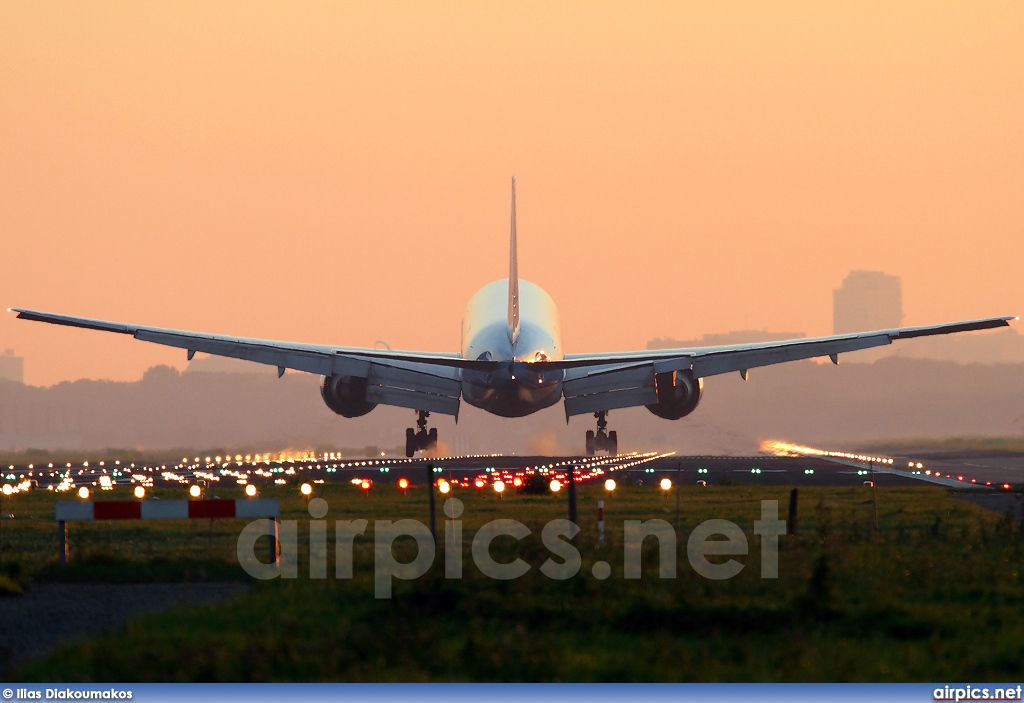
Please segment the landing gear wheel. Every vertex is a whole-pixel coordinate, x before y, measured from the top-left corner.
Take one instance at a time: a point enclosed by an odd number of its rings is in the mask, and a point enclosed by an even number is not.
[[[417,429],[407,428],[406,433],[406,456],[412,458],[416,451],[436,449],[438,442],[438,433],[436,428],[432,428],[428,431],[426,426],[429,412],[423,411],[418,411]]]
[[[414,455],[416,450],[416,438],[414,428],[406,428],[406,456],[411,459]]]
[[[611,456],[617,455],[617,431],[607,431],[607,411],[599,411],[594,413],[596,420],[597,427],[596,432],[592,430],[588,430],[586,434],[586,455],[591,456],[600,451],[606,452]]]

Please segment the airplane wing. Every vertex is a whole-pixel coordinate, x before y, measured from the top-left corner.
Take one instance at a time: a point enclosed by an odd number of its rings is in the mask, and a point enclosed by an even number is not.
[[[928,326],[899,328],[825,337],[712,347],[598,354],[574,354],[565,356],[566,371],[563,391],[567,416],[656,403],[655,374],[688,371],[696,379],[737,371],[746,378],[748,369],[786,362],[828,356],[836,364],[839,354],[891,344],[895,340],[995,328],[1008,326],[1013,317],[998,317]]]
[[[357,376],[368,379],[367,401],[458,416],[461,391],[461,368],[469,367],[487,370],[496,366],[493,362],[464,360],[457,354],[400,351],[294,343],[219,335],[151,327],[12,308],[19,319],[23,319],[130,335],[137,339],[187,350],[189,360],[198,352],[236,358],[276,366],[280,377],[287,368],[323,375]]]
[[[324,375],[355,376],[368,379],[368,401],[458,416],[462,369],[494,370],[503,362],[461,358],[460,354],[388,350],[295,343],[235,337],[144,326],[21,309],[9,309],[22,319],[131,335],[136,339],[186,349],[190,360],[196,351],[276,366],[281,376],[287,368]],[[655,403],[655,374],[686,371],[697,379],[738,370],[745,376],[749,369],[784,362],[828,356],[837,364],[839,354],[890,344],[894,340],[1008,326],[1013,317],[998,317],[920,327],[911,327],[788,341],[683,349],[567,355],[564,359],[535,363],[539,370],[560,369],[565,371],[564,389],[566,416]]]

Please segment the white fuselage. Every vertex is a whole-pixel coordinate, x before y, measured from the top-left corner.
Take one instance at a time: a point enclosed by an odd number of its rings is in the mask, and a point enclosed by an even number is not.
[[[526,416],[560,401],[563,370],[551,370],[540,373],[531,370],[531,362],[560,360],[564,357],[559,316],[553,300],[543,289],[525,280],[519,280],[519,333],[514,344],[508,320],[509,287],[507,278],[485,285],[469,301],[463,319],[461,351],[463,358],[488,360],[500,362],[497,369],[486,372],[465,370],[463,374],[462,397],[469,404],[500,416],[509,417]]]

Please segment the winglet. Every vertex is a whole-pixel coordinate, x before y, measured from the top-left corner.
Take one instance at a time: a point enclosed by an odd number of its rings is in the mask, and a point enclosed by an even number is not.
[[[512,180],[511,221],[510,254],[508,285],[508,310],[507,315],[508,333],[511,343],[515,346],[520,330],[520,311],[519,288],[517,260],[516,209],[515,200],[515,175]]]

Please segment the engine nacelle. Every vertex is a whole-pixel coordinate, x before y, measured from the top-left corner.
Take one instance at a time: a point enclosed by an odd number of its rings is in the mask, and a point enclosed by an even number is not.
[[[693,412],[702,398],[703,384],[703,379],[693,379],[689,370],[655,374],[655,388],[659,399],[657,403],[646,406],[649,411],[662,418],[670,420],[676,420]]]
[[[352,418],[365,415],[375,408],[377,404],[366,401],[367,389],[367,378],[333,375],[322,377],[321,394],[326,405],[334,412],[345,417]]]

